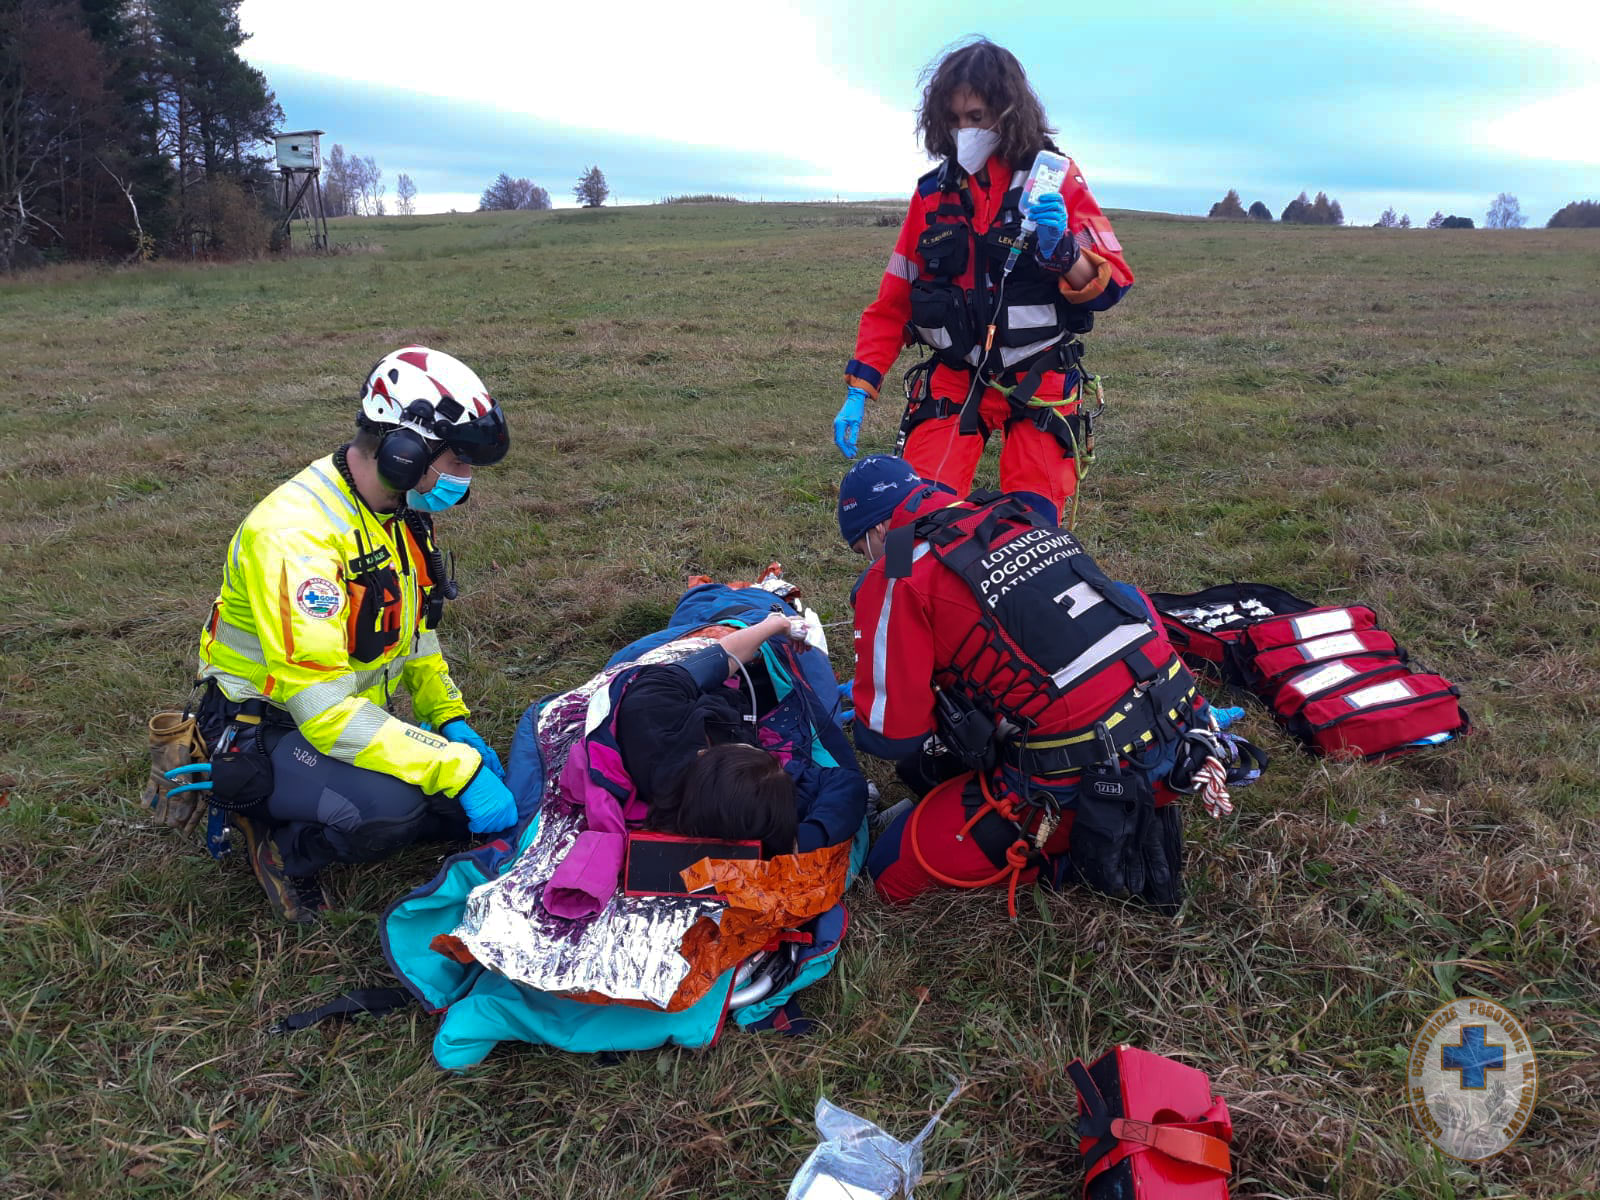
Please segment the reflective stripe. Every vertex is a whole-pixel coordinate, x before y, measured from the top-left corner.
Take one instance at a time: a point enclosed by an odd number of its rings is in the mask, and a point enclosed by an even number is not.
[[[1054,304],[1006,306],[1007,327],[1011,330],[1042,328],[1054,328],[1057,323],[1057,312]]]
[[[308,468],[328,489],[343,505],[352,518],[360,519],[358,510],[344,490],[315,464],[311,464]]]
[[[442,653],[440,642],[436,630],[426,630],[421,633],[417,640],[409,658],[418,658]]]
[[[343,677],[316,683],[308,686],[286,700],[286,706],[297,725],[303,725],[357,693],[359,689],[357,678],[352,674]]]
[[[259,665],[266,665],[266,660],[258,638],[252,633],[235,626],[219,617],[213,635],[215,642]]]
[[[916,331],[926,344],[937,349],[948,349],[952,344],[952,340],[948,332],[942,327],[934,328],[919,326],[915,326]]]
[[[298,479],[289,480],[291,485],[303,491],[316,503],[328,520],[340,534],[350,533],[353,528],[350,524],[332,511],[322,497],[311,487]]]
[[[252,699],[266,699],[250,680],[230,673],[208,664],[203,664],[197,674],[201,680],[215,680],[226,697],[232,702],[239,703]]]
[[[1062,668],[1053,674],[1052,679],[1059,688],[1065,690],[1106,661],[1114,659],[1120,651],[1137,642],[1150,636],[1150,627],[1142,623],[1129,623],[1118,627],[1099,640]]]
[[[873,638],[871,683],[872,687],[872,697],[867,723],[869,728],[882,732],[887,699],[886,672],[888,633],[891,615],[893,593],[898,579],[889,579]],[[913,565],[930,551],[929,543],[923,542],[914,547],[911,559]]]
[[[1019,169],[1013,173],[1011,180],[1010,186],[1011,190],[1020,187],[1025,183],[1028,175],[1028,169]]]
[[[1056,335],[1042,341],[1018,348],[1001,347],[1000,352],[1002,365],[1006,367],[1040,352],[1058,343],[1061,335]]]
[[[895,250],[890,256],[884,273],[891,277],[903,279],[909,283],[916,281],[919,271],[917,264],[912,260]]]
[[[243,527],[243,523],[237,528],[231,543],[231,556],[232,566],[235,572],[240,571],[240,558]]]
[[[343,761],[351,761],[378,737],[389,717],[385,711],[369,701],[363,703],[340,733],[329,753]]]
[[[1090,608],[1103,602],[1103,596],[1088,582],[1079,582],[1055,597],[1055,602],[1059,604],[1063,598],[1068,598],[1072,601],[1067,614],[1069,619],[1077,618]]]

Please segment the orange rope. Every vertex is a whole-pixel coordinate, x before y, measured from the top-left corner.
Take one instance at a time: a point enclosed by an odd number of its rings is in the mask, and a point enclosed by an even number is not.
[[[924,871],[940,883],[960,889],[976,889],[991,886],[1010,876],[1008,891],[1008,915],[1013,920],[1017,918],[1016,895],[1021,873],[1027,868],[1031,849],[1027,841],[1020,836],[1006,852],[1006,865],[992,876],[978,880],[964,880],[949,876],[935,868],[924,856],[918,843],[919,818],[925,807],[926,797],[913,808],[908,820],[906,836],[915,859]],[[986,775],[978,775],[984,803],[956,836],[959,842],[990,809],[1014,823],[1014,804],[1009,801],[1004,807],[992,796]],[[953,781],[964,786],[964,780]]]

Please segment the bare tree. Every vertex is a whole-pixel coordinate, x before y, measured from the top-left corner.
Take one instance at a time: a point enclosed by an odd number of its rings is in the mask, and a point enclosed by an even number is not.
[[[396,193],[397,209],[400,214],[408,216],[415,214],[415,200],[417,193],[416,185],[409,175],[405,173],[399,173],[396,184]]]
[[[1515,195],[1503,192],[1498,195],[1486,214],[1485,227],[1502,229],[1521,228],[1526,224],[1526,218],[1521,214],[1519,200]]]
[[[1404,229],[1410,229],[1412,226],[1412,221],[1408,214],[1402,214],[1397,227]]]
[[[352,156],[349,162],[349,173],[355,211],[365,216],[382,216],[385,212],[384,195],[387,187],[382,183],[382,172],[371,155],[363,156]]]
[[[598,207],[603,205],[610,192],[604,174],[597,165],[587,169],[574,187],[575,198],[585,207]]]
[[[1395,211],[1391,205],[1384,210],[1375,223],[1375,227],[1382,228],[1395,228],[1399,226],[1399,220]]]
[[[323,175],[324,209],[328,217],[350,216],[355,213],[351,175],[351,162],[343,145],[335,143],[329,153]]]
[[[1438,210],[1427,220],[1426,227],[1431,230],[1440,228],[1445,220],[1445,216],[1441,210]]]

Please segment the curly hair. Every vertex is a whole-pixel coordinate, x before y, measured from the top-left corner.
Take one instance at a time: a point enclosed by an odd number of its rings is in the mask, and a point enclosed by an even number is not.
[[[1014,54],[981,36],[975,40],[951,50],[922,72],[923,94],[917,117],[917,132],[930,156],[944,160],[955,154],[955,138],[949,110],[954,93],[965,86],[975,92],[995,114],[995,129],[1000,139],[996,152],[1010,165],[1026,165],[1042,148],[1060,152],[1050,136],[1057,131],[1049,124],[1042,105]]]

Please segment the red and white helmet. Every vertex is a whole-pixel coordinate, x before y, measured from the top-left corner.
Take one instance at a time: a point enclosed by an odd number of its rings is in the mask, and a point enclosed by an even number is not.
[[[482,467],[500,461],[510,446],[504,415],[477,374],[452,355],[420,346],[407,346],[386,355],[374,367],[361,388],[362,418],[378,428],[410,428],[429,440],[444,443],[464,461]]]

